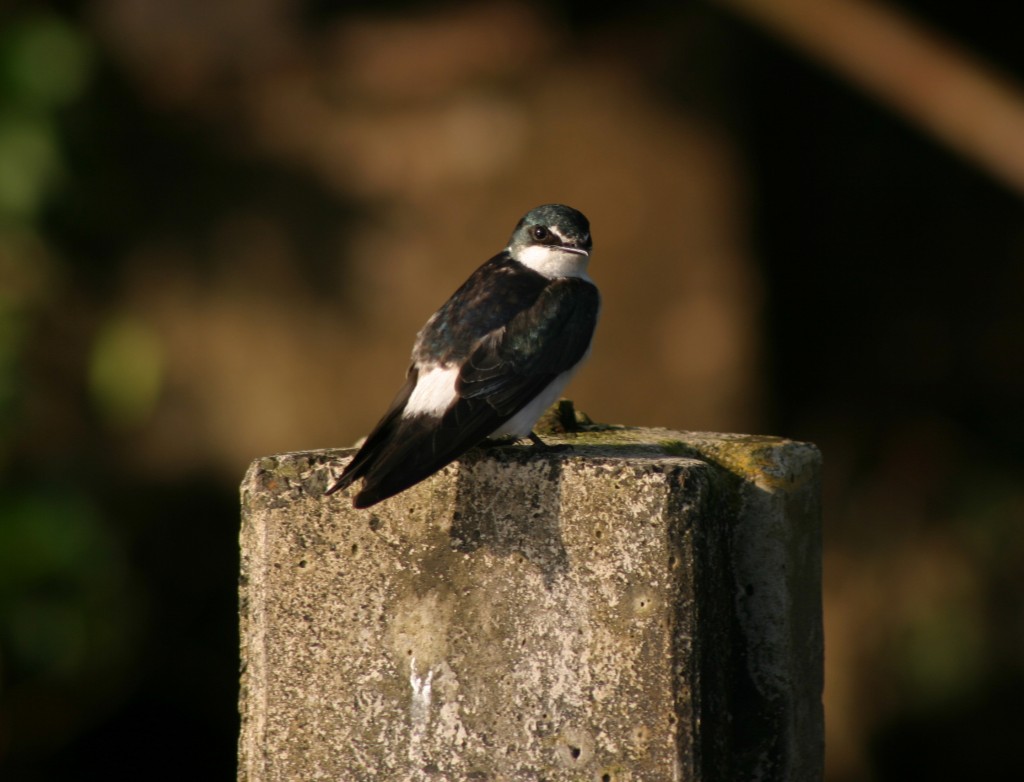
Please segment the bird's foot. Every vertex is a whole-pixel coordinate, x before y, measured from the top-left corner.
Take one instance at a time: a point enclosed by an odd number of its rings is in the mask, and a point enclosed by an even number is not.
[[[535,432],[531,431],[528,436],[535,449],[542,452],[555,453],[572,450],[572,445],[566,444],[561,444],[553,445],[545,443]]]
[[[486,450],[492,450],[511,447],[516,445],[524,439],[529,439],[534,449],[541,452],[555,453],[568,451],[573,449],[573,446],[568,444],[547,444],[532,430],[526,438],[504,437],[492,439],[485,439],[477,445],[478,448]]]

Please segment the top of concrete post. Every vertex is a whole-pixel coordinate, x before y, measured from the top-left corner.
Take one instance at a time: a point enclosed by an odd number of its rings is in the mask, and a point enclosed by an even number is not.
[[[595,426],[554,440],[574,446],[570,452],[535,454],[528,446],[473,453],[428,480],[368,510],[353,510],[346,496],[321,496],[351,451],[320,451],[271,456],[254,461],[243,484],[241,619],[243,663],[239,778],[247,780],[310,779],[475,779],[622,780],[713,779],[817,780],[822,765],[819,453],[814,446],[775,438]]]

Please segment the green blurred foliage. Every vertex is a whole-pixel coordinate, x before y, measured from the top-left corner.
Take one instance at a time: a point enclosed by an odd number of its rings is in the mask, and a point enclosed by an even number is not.
[[[54,129],[45,117],[9,114],[0,118],[0,209],[9,221],[25,220],[30,221],[39,210],[47,193],[52,187],[60,170],[59,155]]]
[[[47,195],[58,181],[62,168],[55,113],[81,97],[89,86],[92,75],[92,49],[88,37],[65,20],[52,14],[43,12],[24,16],[13,23],[0,26],[0,226],[15,224],[20,221],[32,223],[37,216]]]
[[[58,185],[64,167],[58,130],[60,110],[84,96],[92,76],[92,47],[87,36],[66,20],[47,11],[29,12],[0,26],[0,436],[0,442],[8,442],[25,388],[21,380],[24,354],[35,317],[57,283],[58,272],[47,244],[39,233],[41,214],[47,199]]]
[[[140,594],[133,586],[123,538],[102,514],[88,486],[74,481],[52,482],[26,473],[16,449],[27,434],[26,407],[33,390],[27,378],[34,336],[43,318],[48,318],[66,272],[41,231],[43,212],[66,172],[61,137],[61,111],[87,95],[92,79],[92,46],[85,32],[50,11],[30,11],[0,26],[0,464],[5,470],[0,487],[0,767],[6,753],[51,753],[75,736],[120,699],[131,681],[140,625]],[[153,395],[153,368],[141,381],[144,393]]]
[[[51,688],[86,685],[94,696],[115,697],[121,673],[129,659],[132,631],[138,616],[121,539],[105,524],[95,508],[85,497],[56,497],[51,494],[25,492],[22,496],[5,496],[0,511],[0,637],[5,654],[4,664],[6,676],[33,682],[32,686]]]
[[[0,45],[1,90],[10,99],[41,110],[57,108],[77,99],[86,91],[92,76],[92,48],[89,38],[65,19],[45,12],[38,14],[31,14],[6,27]]]
[[[160,340],[144,322],[136,318],[121,315],[112,317],[100,330],[94,342],[89,370],[89,385],[97,407],[104,420],[118,430],[143,423],[151,417],[157,404],[162,383],[163,361]]]
[[[131,437],[150,422],[165,385],[164,346],[143,313],[122,311],[108,281],[132,230],[147,231],[150,208],[180,165],[171,162],[166,177],[139,169],[150,161],[119,133],[146,138],[149,128],[166,128],[140,108],[113,73],[79,7],[67,13],[32,3],[0,11],[0,779],[13,780],[227,777],[234,765],[236,638],[234,618],[236,504],[232,482],[188,474],[161,481],[134,469]],[[167,197],[177,203],[196,203],[194,191]],[[189,746],[189,753],[168,756],[169,745]]]

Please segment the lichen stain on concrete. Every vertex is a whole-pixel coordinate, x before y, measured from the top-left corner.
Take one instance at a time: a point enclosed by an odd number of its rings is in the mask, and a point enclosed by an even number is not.
[[[412,663],[417,660],[422,669],[428,670],[447,657],[449,626],[454,607],[452,596],[439,590],[433,590],[423,595],[409,594],[399,599],[397,603],[389,606],[388,641],[398,670],[410,670],[410,676],[417,675]]]

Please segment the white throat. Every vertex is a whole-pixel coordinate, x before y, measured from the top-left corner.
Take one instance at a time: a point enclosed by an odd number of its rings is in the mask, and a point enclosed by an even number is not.
[[[590,281],[587,271],[589,256],[585,254],[568,251],[556,246],[536,245],[531,245],[520,250],[516,258],[520,263],[550,279],[565,277],[574,277]]]

